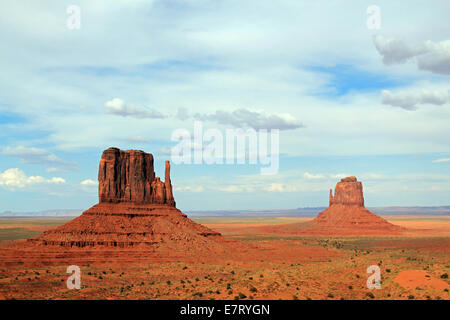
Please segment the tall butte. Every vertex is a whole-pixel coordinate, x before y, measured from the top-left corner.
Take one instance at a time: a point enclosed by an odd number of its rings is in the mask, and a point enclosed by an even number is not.
[[[361,183],[356,177],[352,176],[341,179],[336,185],[334,195],[332,189],[330,189],[329,203],[329,207],[320,213],[312,222],[331,232],[336,231],[346,233],[367,233],[386,234],[398,231],[403,228],[392,224],[371,212],[364,207],[363,187]]]
[[[166,161],[164,182],[154,173],[154,160],[152,154],[134,150],[122,151],[116,148],[109,148],[103,152],[100,162],[98,178],[99,182],[99,203],[87,210],[82,215],[59,227],[46,231],[36,238],[9,248],[9,255],[7,249],[2,249],[4,256],[10,257],[19,255],[18,260],[34,257],[44,263],[53,263],[52,258],[56,254],[61,262],[65,259],[75,262],[85,261],[94,262],[98,261],[125,260],[136,258],[140,261],[163,261],[181,257],[226,252],[229,241],[222,238],[220,234],[192,221],[176,207],[170,176],[170,162]],[[19,250],[30,250],[25,254]]]

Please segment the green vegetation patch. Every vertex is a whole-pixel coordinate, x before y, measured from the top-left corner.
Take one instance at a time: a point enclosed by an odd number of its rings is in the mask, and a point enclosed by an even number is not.
[[[0,229],[0,241],[3,240],[13,240],[26,239],[33,238],[41,234],[43,232],[39,231],[35,231],[29,230],[25,228],[3,228],[5,229]]]

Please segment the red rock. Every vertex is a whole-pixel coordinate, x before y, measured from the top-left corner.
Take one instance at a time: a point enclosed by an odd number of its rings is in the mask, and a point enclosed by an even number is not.
[[[362,183],[357,181],[356,177],[346,177],[336,184],[334,197],[332,189],[330,192],[330,204],[328,208],[320,213],[312,221],[275,226],[261,227],[261,231],[265,232],[286,234],[328,236],[333,235],[343,236],[350,235],[375,235],[379,236],[390,235],[399,235],[406,229],[392,224],[371,212],[364,207],[364,201]]]
[[[54,264],[73,261],[74,263],[118,260],[127,261],[168,261],[182,257],[213,256],[220,253],[227,253],[230,249],[228,244],[234,241],[223,239],[220,234],[192,221],[175,206],[170,177],[170,163],[166,160],[165,183],[155,176],[153,156],[142,151],[122,151],[116,148],[109,148],[102,153],[99,169],[99,202],[80,216],[65,224],[54,229],[46,231],[36,238],[0,250],[0,264],[20,264],[25,262],[36,264]]]
[[[166,202],[167,204],[172,206],[176,206],[176,205],[173,194],[171,181],[170,176],[170,163],[171,162],[167,161],[165,163],[165,184]]]
[[[335,191],[335,196],[332,195],[332,189],[330,189],[330,201],[329,205],[331,206],[336,204],[349,205],[354,205],[364,207],[364,201],[362,183],[357,181],[356,177],[352,176],[352,177],[343,178],[341,181],[336,184]]]
[[[355,233],[360,233],[365,230],[385,232],[401,230],[401,228],[390,223],[384,219],[365,209],[364,204],[363,190],[362,183],[358,181],[355,176],[343,178],[336,184],[334,197],[330,188],[330,195],[329,208],[321,212],[313,221],[314,223],[327,228],[331,231],[334,229],[337,230],[347,229],[348,232],[355,231]]]
[[[165,183],[161,182],[159,177],[155,177],[153,155],[140,151],[134,150],[122,151],[116,148],[109,148],[103,152],[99,168],[99,203],[113,203],[128,202],[136,204],[167,204],[171,206],[175,206],[170,178],[170,162],[166,161]]]

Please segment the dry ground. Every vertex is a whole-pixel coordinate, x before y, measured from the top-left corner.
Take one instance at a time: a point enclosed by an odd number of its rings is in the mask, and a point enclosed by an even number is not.
[[[258,253],[231,259],[210,257],[198,262],[172,262],[128,265],[122,264],[80,265],[82,290],[68,290],[66,286],[67,277],[66,266],[38,267],[0,267],[0,298],[13,299],[443,299],[450,300],[449,290],[450,258],[450,217],[435,216],[429,217],[392,216],[387,218],[390,222],[417,230],[400,237],[331,237],[295,236],[261,233],[261,226],[306,221],[310,218],[203,218],[194,220],[222,233],[226,237],[242,241],[256,248]],[[0,221],[0,239],[5,244],[17,239],[33,237],[43,230],[65,223],[64,219],[9,219]],[[365,272],[369,265],[380,265],[382,281],[380,290],[369,290],[365,284],[369,275]]]

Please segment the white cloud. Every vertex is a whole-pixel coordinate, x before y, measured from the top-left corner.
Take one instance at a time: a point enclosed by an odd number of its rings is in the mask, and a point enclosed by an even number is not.
[[[271,183],[267,188],[266,190],[269,192],[284,192],[286,189],[285,185],[281,183]]]
[[[388,65],[404,63],[409,60],[415,59],[416,64],[419,69],[442,75],[450,75],[450,40],[447,40],[439,42],[425,41],[424,43],[416,44],[410,44],[394,38],[387,38],[381,35],[376,35],[373,39],[376,48],[383,57],[383,62]]]
[[[341,179],[347,177],[351,176],[350,175],[345,173],[339,173],[337,174],[331,174],[330,177],[334,179]]]
[[[442,158],[434,160],[431,162],[435,163],[450,162],[450,158]]]
[[[405,91],[393,92],[390,90],[382,90],[382,104],[389,105],[402,108],[406,110],[416,110],[419,104],[425,104],[442,105],[450,102],[450,90],[430,90],[422,90],[417,93],[417,90],[412,91]]]
[[[242,108],[232,111],[217,110],[212,114],[195,114],[194,117],[198,120],[205,120],[214,121],[220,124],[229,125],[240,128],[243,127],[250,127],[257,130],[260,129],[264,129],[271,130],[269,129],[290,130],[304,127],[303,124],[290,114],[283,113],[275,114],[268,114],[264,112],[254,111]]]
[[[50,179],[43,178],[42,176],[28,176],[21,170],[17,168],[12,168],[6,170],[0,174],[0,186],[10,190],[23,189],[32,186],[36,186],[46,184],[62,184],[66,183],[65,179],[58,177],[54,177]]]
[[[4,148],[1,154],[14,157],[21,159],[21,163],[30,164],[39,164],[52,166],[53,167],[48,169],[48,172],[55,172],[69,170],[73,170],[77,168],[77,164],[73,162],[68,162],[61,159],[55,155],[43,149],[31,147],[31,148],[26,147],[22,146],[12,147],[9,146]]]
[[[308,179],[322,179],[326,177],[322,174],[312,174],[308,172],[305,172],[304,175],[305,178]]]
[[[85,179],[87,180],[83,180],[80,184],[80,185],[85,186],[97,186],[98,184],[98,182],[90,179]]]
[[[127,117],[127,116],[139,118],[148,118],[161,119],[166,117],[160,112],[154,110],[150,110],[142,108],[137,108],[126,104],[125,101],[119,98],[113,98],[112,100],[108,101],[104,105],[107,113],[120,116]]]
[[[234,193],[243,192],[244,190],[244,186],[242,185],[228,185],[230,186],[218,187],[217,190],[224,192]]]
[[[403,63],[416,56],[423,54],[427,52],[427,48],[422,44],[416,45],[408,44],[400,40],[392,38],[387,38],[381,35],[376,35],[373,37],[373,41],[378,52],[383,56],[383,62],[387,65]]]

